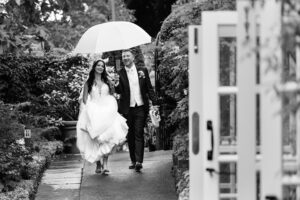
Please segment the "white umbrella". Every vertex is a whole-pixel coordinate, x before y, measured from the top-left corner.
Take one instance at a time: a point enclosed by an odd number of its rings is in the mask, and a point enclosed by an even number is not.
[[[77,45],[72,53],[75,54],[79,53],[83,54],[87,53],[100,53],[131,48],[133,47],[151,42],[151,36],[146,33],[142,28],[133,23],[124,21],[111,21],[113,22],[108,22],[96,25],[88,29],[82,36]]]

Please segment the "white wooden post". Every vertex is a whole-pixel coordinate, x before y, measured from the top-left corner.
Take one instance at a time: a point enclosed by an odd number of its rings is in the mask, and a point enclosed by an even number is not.
[[[202,77],[202,60],[201,56],[202,52],[202,35],[202,31],[201,26],[189,26],[189,142],[189,152],[190,160],[189,158],[190,182],[190,200],[202,199],[203,189],[203,167],[202,162],[203,159],[200,152],[200,141],[202,141],[202,135],[200,131],[200,113],[202,113],[202,105],[203,93],[202,89],[203,85],[201,75]]]
[[[262,8],[261,15],[260,33],[261,39],[261,51],[260,49],[261,60],[260,64],[261,68],[261,91],[260,95],[261,99],[261,137],[262,147],[261,152],[262,156],[261,167],[261,200],[264,200],[268,198],[275,197],[278,199],[282,199],[282,120],[280,112],[281,108],[281,101],[274,89],[274,85],[280,83],[281,70],[282,64],[282,54],[281,45],[279,41],[281,34],[281,1],[273,0],[266,0]]]
[[[297,144],[296,153],[296,160],[297,172],[298,177],[300,177],[300,110],[298,109],[296,113],[296,146]],[[297,36],[296,40],[298,44],[296,47],[296,75],[298,81],[300,78],[300,36]],[[300,199],[300,185],[298,185],[297,190],[297,198]],[[298,101],[300,101],[300,95],[298,95],[297,100]]]
[[[238,157],[237,172],[238,200],[252,200],[256,199],[256,143],[256,68],[256,54],[255,50],[256,42],[256,26],[254,10],[251,5],[251,1],[237,1],[238,19],[239,17],[237,28],[237,84],[238,88],[237,99],[237,145]]]

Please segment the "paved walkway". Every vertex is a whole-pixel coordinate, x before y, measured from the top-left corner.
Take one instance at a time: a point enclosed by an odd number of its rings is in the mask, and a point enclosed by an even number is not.
[[[145,155],[142,173],[137,173],[133,170],[129,170],[128,166],[130,162],[128,152],[120,152],[113,155],[109,158],[109,167],[111,174],[107,176],[103,175],[95,174],[95,164],[90,164],[81,160],[80,157],[74,157],[69,161],[66,159],[61,159],[52,163],[50,167],[45,173],[36,196],[36,200],[106,200],[152,200],[156,199],[171,200],[177,200],[174,183],[175,185],[174,179],[171,175],[171,151],[156,151],[154,152],[145,152]],[[56,172],[52,170],[57,170]]]
[[[80,155],[65,155],[54,161],[52,161],[50,167],[45,172],[43,176],[36,195],[35,200],[78,200],[79,198],[80,186],[81,182],[84,163]]]

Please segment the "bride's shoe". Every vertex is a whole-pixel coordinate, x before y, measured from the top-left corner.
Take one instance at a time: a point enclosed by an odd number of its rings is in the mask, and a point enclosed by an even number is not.
[[[103,164],[102,166],[100,162],[100,165],[97,161],[97,166],[95,172],[95,173],[99,174],[103,173],[102,168],[103,170]]]

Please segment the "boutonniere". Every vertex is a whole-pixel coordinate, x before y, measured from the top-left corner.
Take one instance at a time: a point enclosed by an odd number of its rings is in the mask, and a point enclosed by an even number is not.
[[[145,76],[145,75],[143,71],[138,71],[138,76],[139,78],[143,78],[144,80]]]

